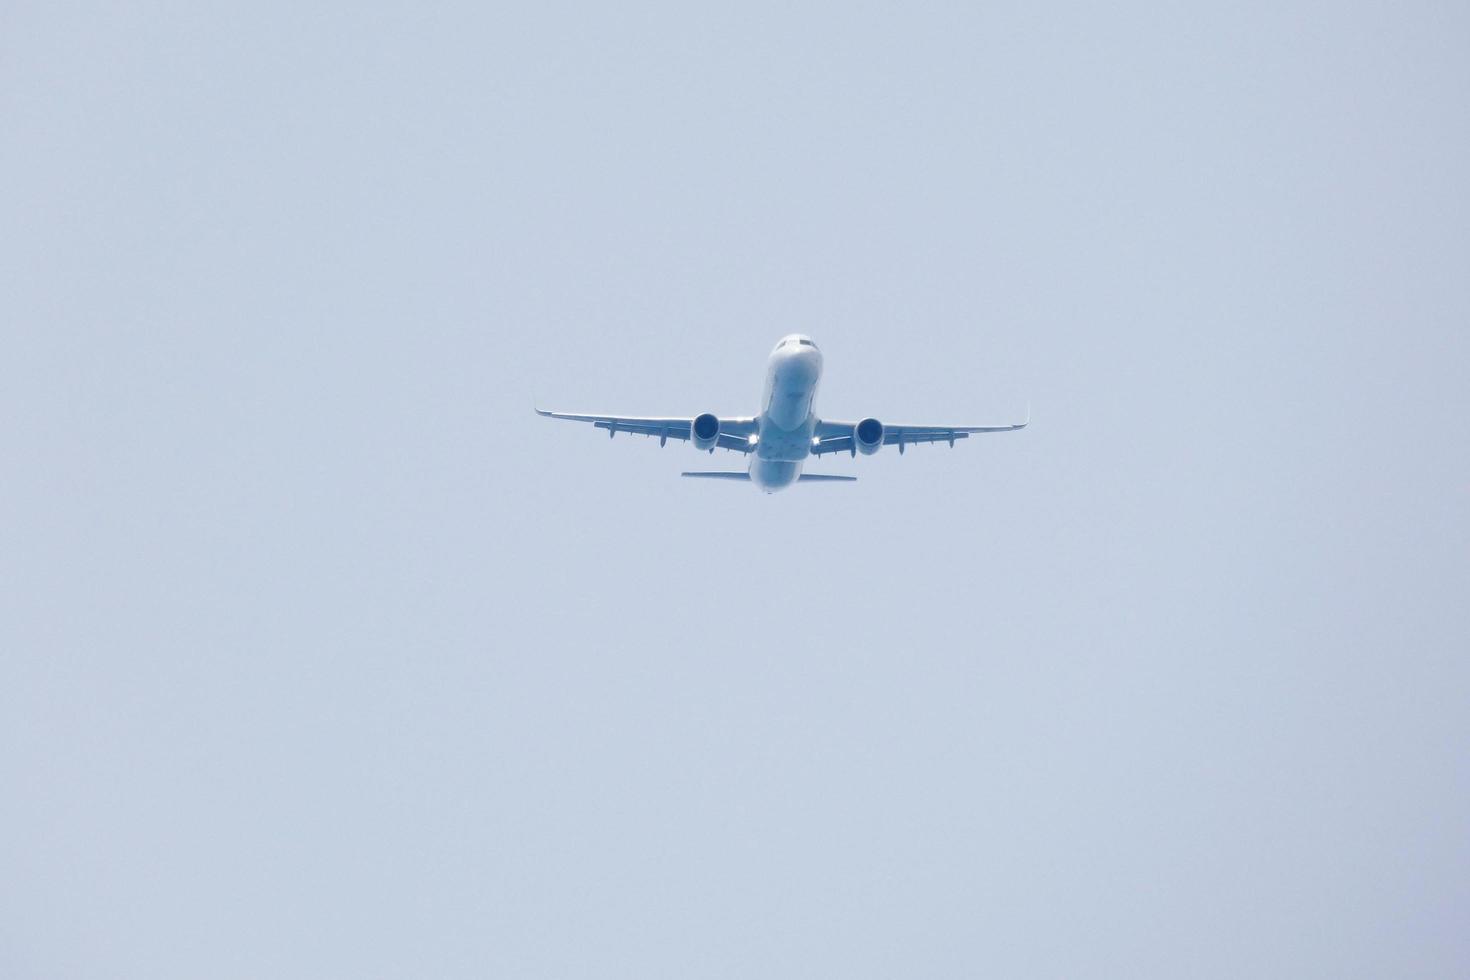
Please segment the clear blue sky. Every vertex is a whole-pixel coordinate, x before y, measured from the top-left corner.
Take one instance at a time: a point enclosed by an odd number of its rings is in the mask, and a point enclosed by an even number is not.
[[[1200,5],[741,5],[9,3],[0,17],[0,975],[11,977],[1458,977],[1470,970],[1470,92],[1466,5],[1287,2]],[[862,478],[775,495],[678,479],[679,469],[739,462],[534,418],[530,407],[669,415],[755,412],[765,353],[788,331],[814,335],[827,357],[819,412],[917,422],[1006,422],[1035,406],[1028,431],[814,467]]]

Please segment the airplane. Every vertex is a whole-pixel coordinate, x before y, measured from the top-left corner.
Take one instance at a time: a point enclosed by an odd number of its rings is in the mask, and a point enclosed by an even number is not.
[[[796,333],[782,338],[769,355],[760,414],[752,417],[720,417],[708,412],[691,417],[643,417],[566,413],[534,409],[543,417],[585,422],[607,431],[610,439],[620,431],[659,438],[661,448],[670,438],[689,441],[695,449],[712,453],[717,447],[751,457],[747,471],[683,471],[682,477],[744,481],[769,494],[800,482],[853,482],[856,476],[802,473],[807,459],[839,452],[872,455],[885,445],[896,445],[901,455],[910,444],[948,442],[952,449],[955,441],[976,433],[1015,431],[1026,427],[1030,420],[1017,424],[982,426],[937,426],[887,425],[870,416],[855,422],[823,420],[814,415],[814,400],[823,365],[822,354],[810,337]]]

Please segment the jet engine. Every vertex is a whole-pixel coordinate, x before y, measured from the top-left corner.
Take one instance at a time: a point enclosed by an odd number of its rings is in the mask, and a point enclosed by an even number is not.
[[[884,436],[884,428],[881,422],[874,418],[865,418],[856,424],[853,433],[853,442],[856,450],[864,455],[871,455],[877,452],[883,444]]]
[[[720,425],[718,417],[709,413],[703,413],[694,418],[691,424],[691,442],[696,449],[703,451],[709,451],[715,447],[720,431]]]

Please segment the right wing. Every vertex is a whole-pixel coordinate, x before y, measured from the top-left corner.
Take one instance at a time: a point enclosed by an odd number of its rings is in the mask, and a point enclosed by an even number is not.
[[[620,431],[659,438],[661,447],[669,439],[690,440],[693,417],[642,417],[565,413],[536,409],[539,416],[589,423],[598,428],[607,430],[610,438]],[[722,418],[716,445],[720,448],[747,454],[755,449],[748,438],[756,432],[756,420],[752,418]]]
[[[1025,428],[1029,424],[1030,412],[1028,405],[1026,422],[1001,425],[977,426],[948,426],[884,425],[882,445],[897,445],[901,454],[907,445],[924,443],[947,442],[952,448],[956,440],[966,439],[972,434],[1014,431]],[[840,452],[855,453],[853,434],[856,422],[822,420],[817,426],[811,452],[817,456]]]

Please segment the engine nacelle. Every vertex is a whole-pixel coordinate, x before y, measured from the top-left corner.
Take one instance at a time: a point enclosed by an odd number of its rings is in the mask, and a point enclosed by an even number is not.
[[[690,440],[694,448],[703,451],[712,450],[716,445],[720,431],[719,417],[709,413],[703,413],[694,418],[691,424]]]
[[[853,441],[855,449],[864,455],[871,455],[875,453],[882,447],[884,438],[884,428],[881,422],[874,418],[865,418],[856,424],[853,431]]]

